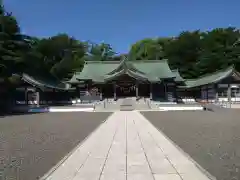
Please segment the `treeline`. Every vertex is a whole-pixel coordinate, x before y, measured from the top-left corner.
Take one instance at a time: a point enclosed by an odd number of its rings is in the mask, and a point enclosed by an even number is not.
[[[180,33],[177,37],[162,38],[152,39],[144,39],[139,41],[133,45],[129,53],[132,59],[160,59],[165,58],[169,60],[169,63],[172,68],[178,68],[182,75],[186,78],[194,78],[202,75],[208,73],[214,72],[220,69],[225,68],[233,64],[234,64],[238,71],[240,68],[240,38],[240,32],[238,29],[231,27],[227,28],[217,28],[207,32],[202,32],[198,30],[191,32],[188,31]]]
[[[79,40],[66,34],[58,34],[52,37],[44,38],[32,37],[21,33],[21,30],[15,17],[1,6],[0,11],[0,76],[3,81],[10,81],[14,78],[13,74],[20,74],[24,72],[34,75],[49,76],[53,76],[61,80],[70,78],[75,71],[80,71],[85,61],[115,61],[120,60],[124,55],[130,60],[145,60],[168,59],[171,68],[178,68],[183,77],[188,78],[194,78],[202,75],[206,73],[210,73],[228,66],[234,64],[236,69],[240,71],[240,40],[240,31],[234,27],[224,28],[219,28],[206,32],[198,31],[188,32],[190,31],[183,32],[176,37],[161,37],[153,39],[150,38],[141,40],[132,45],[130,50],[127,54],[117,55],[110,44],[103,43],[99,44]]]

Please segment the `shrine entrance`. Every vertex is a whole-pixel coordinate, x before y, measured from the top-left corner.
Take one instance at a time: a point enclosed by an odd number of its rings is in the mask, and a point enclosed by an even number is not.
[[[136,80],[133,78],[128,76],[128,75],[124,75],[120,77],[119,77],[117,81],[116,82],[116,93],[117,97],[132,97],[136,96]]]
[[[129,83],[123,82],[125,83],[122,83],[116,84],[116,93],[118,97],[131,97],[136,96],[136,89],[135,84]]]

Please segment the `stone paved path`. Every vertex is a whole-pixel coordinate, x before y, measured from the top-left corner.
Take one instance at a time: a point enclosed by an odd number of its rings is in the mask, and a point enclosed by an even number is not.
[[[79,147],[54,171],[42,179],[53,180],[194,180],[209,180],[209,178],[197,168],[193,162],[189,160],[185,154],[180,151],[160,132],[138,112],[134,111],[129,112],[120,111],[112,114],[107,121],[103,124]]]

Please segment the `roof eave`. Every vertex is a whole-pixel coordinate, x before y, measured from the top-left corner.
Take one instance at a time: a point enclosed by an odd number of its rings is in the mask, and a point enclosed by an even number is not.
[[[31,79],[34,77],[31,77],[28,75],[24,73],[23,72],[22,77],[21,79],[26,82],[32,85],[32,86],[36,86],[40,88],[49,88],[61,90],[68,90],[71,86],[71,85],[67,83],[62,83],[67,86],[65,88],[61,88],[57,86],[53,86],[48,84],[45,84],[41,83],[34,79]]]

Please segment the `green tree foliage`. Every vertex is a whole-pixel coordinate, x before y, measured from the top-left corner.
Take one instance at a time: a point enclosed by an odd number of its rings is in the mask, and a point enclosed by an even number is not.
[[[151,60],[158,59],[162,59],[165,57],[164,52],[164,46],[168,39],[167,38],[161,39],[163,38],[150,39],[152,38],[146,38],[148,39],[144,39],[137,42],[131,46],[131,49],[129,53],[129,56],[131,60],[144,60],[148,59]]]
[[[214,72],[220,69],[228,67],[230,65],[234,64],[237,70],[240,71],[240,40],[239,42],[240,36],[239,30],[231,27],[227,28],[217,28],[207,32],[195,31],[191,32],[187,31],[180,33],[178,36],[170,38],[159,38],[151,39],[149,38],[141,40],[134,44],[133,44],[129,53],[130,60],[135,60],[168,59],[169,64],[172,69],[179,69],[180,73],[186,78],[195,78],[204,74]]]
[[[87,56],[85,56],[85,59],[89,61],[109,61],[114,60],[114,58],[116,54],[116,52],[115,52],[110,44],[102,43],[98,44],[90,42],[87,43],[88,49]]]
[[[14,16],[13,17],[11,13],[6,12],[3,6],[0,6],[0,76],[1,76],[5,78],[11,77],[13,73],[16,73],[23,72],[25,68],[26,62],[26,53],[31,50],[31,48],[29,42],[29,37],[24,35],[20,34],[20,29],[16,20]]]
[[[234,64],[238,67],[239,67],[239,53],[240,53],[238,44],[235,44],[240,36],[239,31],[234,28],[230,28],[222,29],[224,28],[219,28],[208,32],[204,33],[202,41],[202,48],[199,59],[199,62],[196,67],[197,69],[201,70],[200,75],[204,74],[208,72],[213,72],[219,69],[228,67],[229,65]]]
[[[172,68],[177,68],[181,71],[179,72],[184,72],[184,76],[188,78],[198,76],[198,71],[195,67],[195,66],[198,62],[199,58],[202,48],[201,46],[202,42],[201,43],[202,37],[202,33],[199,31],[190,32],[186,31],[187,32],[182,32],[179,36],[175,38],[170,42],[166,48],[166,56],[168,60],[169,58],[169,63]]]
[[[72,37],[71,37],[66,34],[58,34],[58,35],[48,38],[40,39],[36,39],[35,37],[35,42],[33,46],[32,56],[36,59],[38,63],[36,64],[40,67],[35,67],[37,68],[43,72],[49,72],[56,77],[61,79],[67,77],[69,77],[73,72],[75,70],[81,69],[81,66],[82,68],[84,62],[83,58],[85,54],[86,50],[86,47],[84,43],[77,40]],[[42,67],[43,69],[40,68]]]

